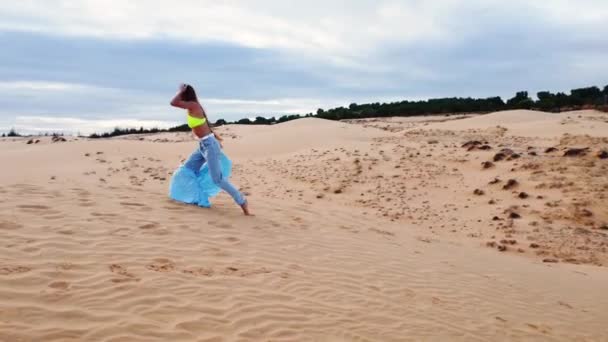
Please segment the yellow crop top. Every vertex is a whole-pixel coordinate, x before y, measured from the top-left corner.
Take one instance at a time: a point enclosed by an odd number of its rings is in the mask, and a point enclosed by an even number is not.
[[[206,118],[195,117],[189,114],[188,112],[187,119],[187,123],[190,128],[195,128],[204,125],[206,122]]]

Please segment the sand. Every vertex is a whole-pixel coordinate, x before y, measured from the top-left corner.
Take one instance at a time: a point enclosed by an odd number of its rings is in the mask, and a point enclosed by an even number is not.
[[[225,149],[235,163],[233,182],[247,194],[256,217],[244,217],[228,196],[221,193],[210,210],[174,203],[166,197],[171,172],[196,146],[189,134],[174,133],[95,140],[68,137],[64,143],[40,136],[38,143],[26,144],[30,138],[0,139],[0,159],[5,163],[0,178],[0,341],[397,341],[474,340],[607,341],[606,314],[608,310],[608,206],[608,161],[598,153],[608,149],[608,115],[592,111],[555,114],[519,111],[482,115],[332,122],[316,119],[304,119],[273,126],[229,126],[218,129],[225,138]],[[589,148],[578,155],[564,156],[571,148]],[[493,160],[501,152],[503,160]]]

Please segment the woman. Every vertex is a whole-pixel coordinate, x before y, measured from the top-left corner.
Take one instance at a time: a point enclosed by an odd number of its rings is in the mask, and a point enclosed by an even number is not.
[[[199,102],[193,87],[186,84],[181,84],[178,92],[170,103],[172,106],[182,108],[187,110],[187,122],[193,133],[199,139],[198,146],[183,166],[192,171],[196,176],[200,176],[201,166],[208,173],[212,181],[216,186],[230,194],[234,200],[242,209],[245,215],[250,215],[247,201],[244,197],[227,179],[226,169],[224,161],[230,162],[222,153],[220,140],[222,140],[210,127],[206,114],[202,106]],[[207,203],[206,197],[204,202]],[[202,166],[205,165],[206,169]]]

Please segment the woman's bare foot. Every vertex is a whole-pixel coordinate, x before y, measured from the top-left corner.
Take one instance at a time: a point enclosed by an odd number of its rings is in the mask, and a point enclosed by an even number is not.
[[[241,207],[243,211],[243,213],[247,216],[253,216],[249,210],[248,203],[247,201],[241,205]]]

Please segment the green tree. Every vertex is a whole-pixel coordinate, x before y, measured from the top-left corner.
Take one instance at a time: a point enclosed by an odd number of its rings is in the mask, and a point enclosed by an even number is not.
[[[280,117],[277,121],[277,123],[281,123],[298,119],[302,118],[298,115],[294,115],[296,114],[292,115],[284,115]]]
[[[527,109],[531,108],[534,103],[529,97],[527,91],[521,91],[516,93],[515,97],[512,98],[507,101],[507,106],[508,108],[517,109]]]
[[[555,96],[555,104],[557,108],[556,109],[561,112],[561,108],[570,106],[570,97],[564,93],[562,92],[558,92]]]
[[[237,124],[245,125],[249,125],[252,124],[251,120],[247,118],[243,118],[245,119],[242,119],[238,121],[237,120]]]
[[[17,137],[22,136],[16,132],[14,128],[11,128],[11,129],[7,135],[7,137]]]
[[[600,89],[598,87],[594,86],[593,87],[581,88],[571,90],[571,95],[574,96],[578,96],[585,99],[590,98],[594,98],[598,97],[601,93]]]
[[[226,120],[222,119],[218,119],[215,123],[215,126],[222,126],[227,124]]]
[[[540,109],[546,111],[550,111],[555,109],[556,105],[556,96],[550,92],[548,91],[542,91],[537,93],[537,96],[539,100],[536,105]]]
[[[256,117],[253,123],[255,125],[266,125],[270,124],[270,122],[267,118],[259,116],[257,117]]]
[[[601,103],[602,93],[598,87],[594,86],[593,87],[581,88],[571,90],[571,97],[574,105],[584,105],[597,104]]]
[[[540,91],[542,92],[538,92],[537,95],[538,99],[542,101],[545,100],[553,98],[555,95],[548,91]]]

